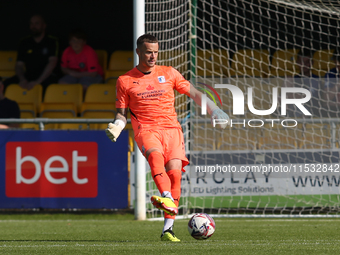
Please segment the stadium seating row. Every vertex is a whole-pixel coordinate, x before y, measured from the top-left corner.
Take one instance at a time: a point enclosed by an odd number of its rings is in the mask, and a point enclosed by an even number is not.
[[[295,149],[299,148],[310,149],[328,149],[338,147],[340,139],[340,124],[334,129],[337,130],[335,139],[331,139],[332,133],[330,124],[315,124],[309,123],[304,125],[300,125],[297,129],[286,129],[281,126],[272,128],[266,127],[260,129],[232,127],[222,131],[216,130],[212,130],[210,123],[195,125],[191,134],[192,150],[201,150],[205,149],[220,150],[241,150],[274,149]],[[116,113],[115,103],[115,86],[112,84],[94,84],[89,87],[83,100],[83,92],[81,84],[52,84],[47,88],[44,99],[42,101],[42,87],[39,85],[30,90],[22,89],[18,84],[12,84],[7,88],[5,96],[18,102],[21,112],[21,118],[33,118],[37,117],[48,118],[83,118],[87,119],[92,118],[104,118],[113,119]],[[73,123],[46,124],[44,129],[72,129],[76,130],[95,129],[105,129],[108,123],[100,124],[88,124],[84,122],[79,124]],[[39,129],[38,124],[28,124],[24,123],[21,128]],[[132,129],[129,124],[127,129]],[[180,104],[186,104],[180,100]]]
[[[83,96],[83,89],[81,84],[52,84],[48,86],[43,99],[42,97],[42,86],[38,85],[30,90],[23,89],[17,84],[10,84],[5,92],[5,96],[18,102],[21,113],[21,118],[34,118],[38,117],[47,118],[74,118],[78,117],[85,118],[108,118],[113,119],[116,113],[115,102],[115,85],[111,84],[93,84],[89,86],[84,97]],[[32,126],[37,126],[35,125],[31,125],[23,124],[23,127]],[[83,128],[87,128],[85,124]],[[97,125],[91,125],[95,127]]]
[[[98,54],[98,59],[100,64],[103,68],[106,83],[115,83],[119,75],[123,74],[127,71],[133,68],[133,51],[116,51],[111,54],[109,64],[108,61],[108,54],[106,50],[96,50],[97,56]],[[17,51],[0,51],[0,74],[3,78],[12,77],[15,73],[15,64],[17,56]]]
[[[228,128],[222,131],[212,130],[208,124],[201,124],[194,126],[191,139],[191,149],[195,151],[208,150],[276,150],[299,149],[330,149],[335,147],[338,148],[340,140],[340,124],[335,127],[336,133],[334,139],[332,139],[331,124],[311,123],[307,123],[295,128],[284,128],[281,126],[277,127],[249,128],[236,127]]]
[[[276,50],[272,57],[267,49],[243,49],[235,52],[231,59],[229,51],[218,49],[213,51],[207,50],[197,50],[197,64],[198,68],[197,73],[198,75],[207,77],[212,76],[219,76],[223,75],[227,77],[239,76],[260,77],[266,78],[269,77],[280,77],[293,76],[301,71],[297,61],[297,57],[300,49]],[[322,77],[331,69],[334,67],[334,62],[332,59],[334,49],[328,50],[319,50],[314,53],[313,60],[312,70],[315,75]]]
[[[239,76],[262,77],[276,77],[293,76],[295,73],[299,73],[299,67],[296,62],[299,49],[276,50],[272,57],[268,50],[260,49],[243,49],[234,53],[231,59],[229,50],[218,49],[212,50],[197,50],[197,75],[206,77],[215,76],[223,76],[228,77]],[[103,68],[105,76],[105,83],[115,83],[119,75],[123,74],[127,71],[133,68],[133,51],[113,51],[108,62],[108,54],[106,50],[96,50],[98,56],[99,62]],[[333,49],[328,50],[319,50],[314,53],[313,58],[313,73],[319,77],[323,77],[327,71],[334,67],[334,61],[332,61]],[[0,51],[0,76],[5,77],[9,77],[14,75],[15,62],[17,55],[17,51]],[[159,58],[174,59],[181,52],[175,51],[169,52],[160,52]]]

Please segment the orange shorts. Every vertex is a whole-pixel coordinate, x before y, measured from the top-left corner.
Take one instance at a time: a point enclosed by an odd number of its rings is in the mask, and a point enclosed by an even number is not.
[[[190,163],[189,162],[185,154],[184,140],[183,135],[181,129],[175,128],[168,128],[170,129],[150,130],[144,130],[139,133],[135,138],[137,144],[140,150],[145,157],[147,151],[151,148],[158,148],[162,153],[164,158],[165,164],[172,159],[178,159],[182,160],[182,168]]]

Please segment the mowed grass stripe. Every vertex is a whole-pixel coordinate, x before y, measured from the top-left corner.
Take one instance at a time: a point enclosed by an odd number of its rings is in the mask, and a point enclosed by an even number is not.
[[[0,215],[0,254],[184,254],[309,254],[338,254],[340,242],[337,234],[340,227],[340,219],[257,219],[216,218],[216,232],[210,239],[203,241],[198,241],[189,236],[187,229],[187,220],[176,220],[174,232],[182,241],[178,243],[167,243],[159,241],[163,223],[159,221],[133,221],[133,215],[102,215],[98,214],[80,215],[62,214],[58,215],[38,214],[36,215]]]

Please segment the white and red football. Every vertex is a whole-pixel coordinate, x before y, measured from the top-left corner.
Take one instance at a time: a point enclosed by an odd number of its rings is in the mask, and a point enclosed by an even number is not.
[[[188,223],[188,230],[190,235],[194,238],[198,240],[203,240],[207,239],[212,236],[215,231],[215,223],[212,217],[205,213],[197,213],[192,216]]]

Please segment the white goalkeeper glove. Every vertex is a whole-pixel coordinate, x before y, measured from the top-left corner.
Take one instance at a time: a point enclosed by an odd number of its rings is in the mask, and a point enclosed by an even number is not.
[[[230,122],[228,114],[227,114],[223,111],[220,109],[218,108],[214,110],[213,111],[211,115],[211,121],[214,127],[217,125],[221,125],[219,126],[223,129],[225,129],[229,124],[230,126]]]
[[[116,142],[116,141],[124,127],[122,127],[118,121],[118,124],[116,119],[115,123],[109,123],[107,129],[105,129],[106,134],[111,141]],[[121,122],[123,122],[122,120]]]

